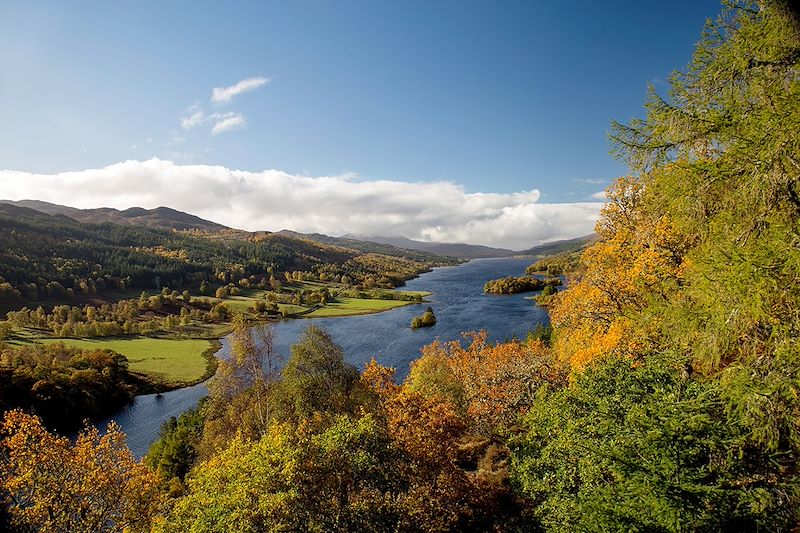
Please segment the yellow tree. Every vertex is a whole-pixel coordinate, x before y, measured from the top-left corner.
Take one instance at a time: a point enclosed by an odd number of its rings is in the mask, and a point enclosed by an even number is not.
[[[406,385],[409,389],[429,397],[440,396],[449,400],[469,423],[471,431],[488,436],[498,429],[509,427],[527,410],[540,386],[562,382],[564,376],[560,365],[553,361],[546,346],[539,340],[524,342],[488,343],[485,331],[464,334],[469,343],[465,348],[459,340],[445,343],[437,341],[424,347],[422,357],[413,363]]]
[[[125,436],[116,424],[110,424],[107,433],[101,436],[96,428],[88,428],[81,432],[73,445],[68,438],[51,434],[43,426],[40,419],[17,410],[5,413],[0,433],[0,492],[8,512],[11,527],[20,531],[59,531],[82,532],[113,531],[146,531],[159,506],[156,476],[150,469],[136,460],[126,445]]]
[[[554,349],[559,358],[579,368],[598,357],[613,354],[632,356],[641,354],[657,342],[661,326],[658,314],[646,312],[667,303],[681,284],[687,267],[686,253],[691,247],[692,237],[676,230],[668,215],[643,208],[647,191],[642,179],[622,177],[608,191],[608,201],[596,226],[600,240],[584,252],[581,258],[582,267],[580,279],[573,280],[569,289],[556,296],[550,310],[555,333]]]
[[[249,439],[256,439],[265,434],[273,417],[270,393],[275,385],[279,371],[280,356],[274,351],[272,330],[269,325],[251,325],[243,314],[235,314],[232,321],[233,331],[230,337],[230,356],[219,360],[217,372],[209,385],[209,399],[206,409],[206,419],[200,455],[208,457],[224,447],[237,432]]]

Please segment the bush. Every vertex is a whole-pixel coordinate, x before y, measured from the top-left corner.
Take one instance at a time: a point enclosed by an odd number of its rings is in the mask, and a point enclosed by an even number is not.
[[[437,321],[432,308],[428,307],[422,315],[413,318],[411,324],[411,329],[416,329],[424,327],[431,327],[435,325]]]

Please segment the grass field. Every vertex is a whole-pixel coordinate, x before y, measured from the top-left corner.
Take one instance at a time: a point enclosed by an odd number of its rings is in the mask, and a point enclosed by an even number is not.
[[[313,309],[309,306],[278,303],[279,310],[294,314],[300,314],[305,318],[349,316],[379,312],[411,304],[417,302],[398,300],[368,299],[341,297],[307,314],[301,314]],[[255,302],[264,300],[268,291],[256,289],[243,289],[240,295],[227,297],[222,299],[212,298],[215,302],[223,303],[231,310],[237,312],[247,312]],[[333,287],[333,285],[320,282],[303,281],[296,284],[304,289],[318,289],[325,286]],[[426,297],[431,293],[420,291],[390,291],[385,292],[396,292],[408,295]]]
[[[184,335],[188,334],[193,338],[147,337],[139,336],[78,339],[70,338],[55,338],[37,330],[20,329],[15,331],[13,344],[62,342],[67,345],[85,349],[110,349],[123,355],[128,359],[130,371],[144,376],[159,388],[173,388],[195,383],[208,376],[216,368],[213,354],[220,344],[217,339],[231,332],[231,323],[207,324],[194,322],[181,328]],[[277,304],[280,311],[303,318],[339,317],[375,313],[419,302],[388,299],[369,299],[340,297],[318,308],[305,305]],[[269,291],[257,289],[242,289],[240,295],[209,299],[216,302],[222,302],[234,312],[248,312],[255,302],[263,302]],[[332,284],[316,282],[303,282],[297,285],[304,289],[318,289]],[[414,296],[426,297],[431,293],[415,291],[396,291]],[[118,297],[136,298],[141,291],[114,294]]]
[[[207,352],[215,348],[216,342],[204,339],[172,339],[141,337],[121,338],[75,339],[63,339],[42,337],[34,340],[45,343],[62,342],[67,345],[85,349],[109,349],[117,352],[128,358],[130,370],[147,376],[166,385],[175,386],[197,382],[206,375],[208,368]]]
[[[355,315],[373,313],[379,312],[416,303],[411,301],[393,300],[364,299],[348,298],[340,298],[333,302],[330,302],[325,306],[318,309],[304,316],[309,318],[332,317]]]

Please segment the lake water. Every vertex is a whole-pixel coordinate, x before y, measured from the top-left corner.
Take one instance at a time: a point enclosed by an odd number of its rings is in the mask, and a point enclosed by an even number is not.
[[[490,341],[502,341],[514,338],[523,338],[540,323],[546,324],[549,320],[546,311],[524,297],[531,293],[512,295],[488,295],[483,293],[484,283],[489,279],[522,274],[531,259],[502,258],[474,260],[460,266],[439,268],[407,282],[403,290],[430,291],[429,304],[410,305],[381,313],[349,317],[284,320],[273,325],[276,351],[285,357],[289,355],[289,345],[295,342],[306,326],[313,323],[326,329],[337,343],[342,346],[348,360],[361,368],[373,357],[383,365],[397,368],[399,380],[407,374],[410,362],[419,357],[421,348],[438,338],[443,341],[460,339],[463,331],[487,330]],[[142,456],[157,437],[162,423],[195,406],[208,392],[205,383],[159,395],[142,395],[110,418],[100,423],[101,427],[113,419],[127,433],[129,446],[138,457]],[[427,305],[432,307],[438,320],[434,327],[412,330],[409,326],[412,317],[421,314]],[[225,356],[229,348],[226,339],[222,339],[222,347],[218,355]]]

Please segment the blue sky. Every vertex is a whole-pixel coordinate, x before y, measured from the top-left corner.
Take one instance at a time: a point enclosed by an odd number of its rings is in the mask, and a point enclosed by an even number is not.
[[[705,19],[719,12],[719,2],[699,0],[668,2],[458,2],[454,1],[390,2],[313,1],[240,3],[166,2],[1,2],[0,16],[0,168],[45,175],[103,167],[124,161],[157,159],[180,165],[217,165],[233,170],[254,172],[275,169],[294,176],[349,176],[349,181],[453,182],[465,193],[513,193],[538,190],[537,203],[585,202],[626,170],[609,156],[606,134],[611,119],[625,121],[640,114],[648,81],[664,92],[670,71],[686,65]],[[270,81],[223,104],[211,101],[212,90],[259,76]],[[181,120],[201,108],[205,122],[187,130]],[[233,116],[232,128],[212,135],[213,125]],[[110,206],[113,199],[97,197]]]

